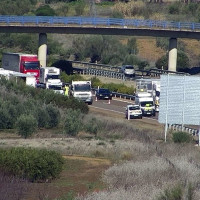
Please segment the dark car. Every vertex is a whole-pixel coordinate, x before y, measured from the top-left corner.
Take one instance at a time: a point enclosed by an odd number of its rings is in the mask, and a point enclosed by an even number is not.
[[[96,91],[96,95],[97,99],[110,99],[111,101],[112,97],[112,94],[109,89],[105,89],[101,88]]]

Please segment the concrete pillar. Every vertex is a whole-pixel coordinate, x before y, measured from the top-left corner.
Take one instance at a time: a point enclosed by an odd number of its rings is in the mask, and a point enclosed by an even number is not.
[[[169,51],[168,66],[168,70],[171,71],[176,71],[177,63],[177,38],[170,38],[169,43]]]
[[[40,62],[40,64],[42,67],[46,67],[46,63],[47,51],[47,34],[45,33],[40,33],[39,36],[39,43],[38,54],[38,58]]]

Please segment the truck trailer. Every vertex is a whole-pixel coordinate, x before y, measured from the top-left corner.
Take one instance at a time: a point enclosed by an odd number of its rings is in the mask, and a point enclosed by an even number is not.
[[[63,88],[63,84],[61,80],[60,79],[60,69],[55,67],[41,67],[40,70],[40,74],[39,83],[42,85],[44,85],[44,88],[53,90],[57,93],[64,94]]]
[[[38,61],[38,56],[33,54],[15,53],[3,53],[2,58],[2,68],[6,70],[9,70],[26,74],[28,74],[32,75],[36,77],[36,81],[37,83],[39,82],[40,64],[39,59]]]
[[[91,85],[91,81],[72,81],[72,83],[70,89],[70,94],[74,97],[89,104],[90,106],[93,102],[92,93]]]

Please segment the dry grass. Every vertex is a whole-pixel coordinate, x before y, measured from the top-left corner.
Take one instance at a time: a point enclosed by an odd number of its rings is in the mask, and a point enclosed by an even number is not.
[[[19,146],[45,148],[58,151],[65,155],[78,155],[94,157],[106,157],[114,164],[104,172],[102,178],[103,182],[108,186],[107,190],[101,191],[77,197],[77,199],[91,200],[101,200],[106,199],[110,200],[117,199],[115,200],[122,199],[150,200],[154,199],[167,188],[172,188],[180,184],[183,188],[184,197],[188,196],[187,190],[189,183],[192,183],[194,190],[194,196],[193,200],[199,200],[200,194],[198,187],[199,183],[200,168],[199,164],[200,160],[198,148],[191,144],[176,145],[172,143],[156,142],[156,138],[159,138],[161,134],[159,126],[154,124],[154,129],[150,130],[136,125],[141,122],[133,119],[132,124],[126,120],[107,116],[100,114],[95,114],[95,116],[103,126],[97,136],[97,138],[91,137],[82,133],[79,138],[69,138],[57,135],[53,131],[50,135],[50,139],[47,134],[43,134],[44,138],[38,138],[39,134],[36,138],[28,139],[21,139],[17,138],[13,139],[1,139],[0,147]],[[87,117],[88,119],[94,117],[93,111]],[[64,181],[64,176],[62,180]]]

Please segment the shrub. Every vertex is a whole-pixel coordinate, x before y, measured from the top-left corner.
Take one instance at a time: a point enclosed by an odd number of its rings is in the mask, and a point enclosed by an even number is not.
[[[92,134],[95,134],[96,135],[98,131],[98,127],[97,120],[94,118],[93,118],[85,125],[84,129],[88,132]]]
[[[185,132],[179,131],[181,132],[175,132],[173,133],[173,137],[172,138],[175,143],[188,143],[192,141],[192,136]]]
[[[76,136],[82,128],[82,116],[80,110],[76,110],[68,109],[66,115],[66,117],[64,125],[64,133],[68,134],[72,136]]]
[[[123,15],[124,14],[118,11],[113,11],[112,16],[114,18],[120,18],[120,19],[124,18]]]
[[[59,111],[57,107],[56,107],[51,104],[50,104],[46,106],[46,110],[49,116],[49,121],[46,123],[48,123],[47,127],[48,125],[48,128],[52,128],[57,126],[59,124],[61,116]]]
[[[156,199],[159,200],[182,200],[183,192],[181,186],[180,187],[179,185],[171,189],[166,189],[163,194],[162,194]]]
[[[58,177],[62,169],[62,167],[64,163],[62,156],[54,151],[43,150],[35,149],[27,148],[29,149],[19,147],[17,148],[13,148],[5,150],[0,150],[0,165],[1,171],[3,171],[8,174],[21,177],[29,180],[33,182],[40,181],[44,181]]]
[[[75,7],[75,11],[77,16],[83,15],[85,7],[85,2],[84,1],[80,1]]]
[[[5,129],[9,127],[9,125],[8,125],[10,121],[10,117],[7,109],[3,108],[0,108],[0,120],[1,118],[0,123],[0,129]]]
[[[54,16],[55,15],[55,11],[48,5],[46,5],[39,7],[35,12],[36,16]]]
[[[179,14],[180,10],[180,3],[179,2],[175,2],[175,3],[169,5],[168,10],[169,14]]]
[[[38,107],[37,113],[36,116],[38,123],[38,127],[41,128],[48,128],[48,122],[50,121],[50,117],[48,113],[48,111],[47,111],[45,106],[41,106],[43,107]]]
[[[16,126],[15,124],[17,131],[17,133],[23,137],[26,138],[32,135],[33,133],[37,131],[37,127],[38,127],[37,121],[34,117],[33,115],[27,114],[29,115],[23,114],[17,119],[16,124]]]

